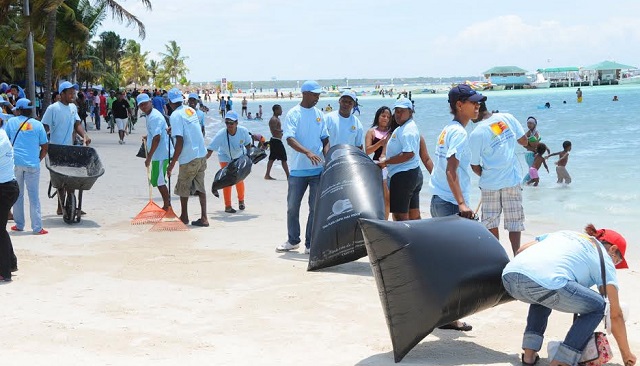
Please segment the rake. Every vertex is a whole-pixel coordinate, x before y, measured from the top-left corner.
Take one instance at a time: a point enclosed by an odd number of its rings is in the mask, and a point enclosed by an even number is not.
[[[150,229],[150,231],[188,231],[189,229],[175,213],[172,208],[172,206],[169,206],[165,213],[158,222],[153,225]],[[168,182],[169,198],[171,193],[171,177],[172,176],[168,175]],[[169,162],[171,159],[170,155],[171,147],[171,135],[169,135]]]
[[[153,201],[152,196],[152,186],[150,180],[150,170],[147,166],[147,176],[149,184],[149,201],[146,206],[142,209],[138,215],[132,219],[131,224],[134,225],[150,224],[159,222],[166,213],[162,208]]]

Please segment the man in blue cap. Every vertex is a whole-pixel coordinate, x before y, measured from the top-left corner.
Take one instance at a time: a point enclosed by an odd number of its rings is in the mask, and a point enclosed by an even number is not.
[[[73,133],[74,131],[81,137],[87,146],[91,143],[91,139],[84,129],[77,111],[77,107],[74,102],[78,85],[65,81],[60,83],[58,89],[60,100],[50,105],[45,112],[41,121],[45,129],[49,134],[49,143],[61,145],[73,145]],[[57,215],[62,215],[62,208],[58,199]],[[64,197],[64,190],[59,189],[58,192],[59,197]]]
[[[30,206],[29,210],[32,230],[34,234],[40,235],[49,233],[42,226],[41,212],[39,195],[40,163],[47,153],[48,147],[48,142],[45,129],[41,122],[33,118],[29,118],[30,111],[34,107],[29,99],[23,98],[17,100],[16,105],[13,109],[15,116],[7,121],[5,130],[13,145],[15,168],[15,175],[20,191],[18,198],[14,206],[14,217],[15,225],[11,227],[11,231],[23,231],[25,226],[25,216],[24,205],[25,187],[29,197]]]
[[[196,112],[193,108],[183,105],[183,94],[178,88],[172,88],[167,94],[172,112],[170,118],[171,133],[175,136],[175,152],[167,170],[169,176],[178,162],[180,166],[178,180],[174,192],[180,197],[181,207],[181,213],[180,218],[185,224],[189,223],[188,207],[187,205],[193,183],[200,201],[201,215],[199,219],[191,222],[192,225],[205,227],[209,226],[206,210],[206,192],[204,184],[204,175],[207,167],[206,160],[207,151]]]
[[[348,144],[362,149],[364,142],[364,138],[363,127],[360,121],[352,112],[356,103],[356,93],[350,90],[345,90],[339,99],[339,109],[330,113],[325,116],[328,131],[331,138],[330,147],[340,144]]]
[[[288,237],[287,241],[276,247],[276,252],[285,252],[299,248],[300,238],[300,229],[299,214],[301,202],[305,192],[309,187],[309,213],[306,226],[305,239],[305,254],[309,253],[310,248],[311,232],[314,215],[314,207],[320,178],[323,168],[324,156],[329,148],[329,135],[324,117],[324,113],[315,107],[319,99],[320,94],[324,92],[321,86],[315,81],[304,81],[301,87],[302,97],[301,103],[292,108],[286,115],[283,137],[294,151],[290,164],[291,171],[288,181],[287,208],[287,225]]]
[[[199,104],[201,103],[199,95],[195,93],[191,93],[188,95],[188,99],[187,104],[196,111],[196,114],[200,123],[201,129],[203,136],[205,136],[205,116],[204,112],[199,109]]]
[[[146,127],[147,131],[146,142],[147,156],[145,160],[145,166],[151,169],[150,176],[151,185],[158,188],[163,200],[163,209],[166,210],[171,206],[170,196],[166,182],[166,174],[172,150],[167,130],[168,126],[163,114],[153,106],[151,98],[145,93],[141,93],[136,98],[139,110],[146,116]]]
[[[46,131],[50,134],[50,144],[73,145],[73,140],[72,136],[74,131],[83,138],[84,143],[88,146],[91,140],[83,127],[74,102],[78,85],[65,81],[60,84],[58,89],[60,101],[52,104],[48,107],[43,116],[42,121]]]

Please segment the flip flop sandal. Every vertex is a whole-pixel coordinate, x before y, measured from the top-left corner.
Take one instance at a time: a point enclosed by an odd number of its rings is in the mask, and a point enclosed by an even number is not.
[[[209,223],[203,223],[202,219],[197,219],[199,220],[193,221],[191,223],[192,226],[204,227],[208,227],[209,225]]]

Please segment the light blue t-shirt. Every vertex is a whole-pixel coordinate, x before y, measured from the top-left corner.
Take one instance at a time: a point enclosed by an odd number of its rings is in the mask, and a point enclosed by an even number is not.
[[[0,183],[5,183],[15,179],[14,166],[14,160],[13,149],[10,141],[4,129],[0,129]]]
[[[246,149],[245,146],[252,143],[252,139],[247,128],[238,125],[235,135],[228,134],[226,128],[219,130],[213,138],[210,144],[206,149],[212,151],[217,151],[218,155],[218,160],[221,162],[229,162],[233,159],[237,158],[246,153]]]
[[[479,182],[480,189],[495,190],[516,186],[521,182],[522,178],[515,150],[518,139],[524,136],[524,131],[519,121],[509,113],[494,113],[491,117],[478,123],[469,136],[469,142],[471,150],[471,164],[483,167]]]
[[[325,115],[325,118],[328,132],[330,145],[332,147],[339,144],[346,144],[358,147],[364,146],[364,138],[363,127],[360,121],[356,116],[352,114],[347,118],[342,117],[339,113],[339,111],[335,111]]]
[[[14,162],[16,166],[36,168],[40,168],[40,146],[48,143],[45,129],[41,122],[26,116],[17,116],[8,120],[5,127],[5,131],[13,143],[14,155]],[[16,135],[17,131],[21,128],[21,131]],[[14,136],[16,136],[14,141]]]
[[[161,161],[169,159],[169,156],[173,156],[173,146],[170,147],[169,137],[167,131],[168,126],[165,117],[161,112],[154,108],[151,111],[146,117],[147,139],[147,149],[151,150],[152,141],[155,136],[160,136],[160,141],[151,159],[153,161]]]
[[[72,132],[74,131],[75,123],[80,121],[77,111],[77,106],[73,103],[66,105],[60,102],[56,102],[48,107],[43,116],[41,121],[43,125],[48,125],[50,134],[50,144],[69,145],[73,145]]]
[[[420,143],[420,134],[417,126],[414,120],[410,119],[401,126],[395,129],[391,135],[387,144],[386,158],[389,159],[404,152],[413,152],[414,156],[409,160],[399,164],[388,164],[387,166],[389,178],[397,173],[414,169],[419,167],[420,161],[419,157]]]
[[[199,122],[201,127],[204,127],[205,120],[205,116],[204,112],[198,109],[196,109],[196,113],[198,117]]]
[[[456,171],[461,190],[466,204],[469,204],[470,176],[469,172],[471,155],[467,133],[464,127],[458,122],[454,120],[445,126],[437,139],[434,157],[434,167],[429,184],[432,189],[433,194],[438,196],[442,199],[453,204],[458,205],[458,204],[448,184],[446,170],[448,158],[454,155],[459,162],[459,165]]]
[[[570,281],[574,281],[586,287],[591,287],[595,285],[602,286],[601,269],[599,255],[596,245],[600,245],[603,253],[607,283],[618,287],[617,277],[615,267],[611,258],[607,253],[605,248],[595,239],[585,234],[571,231],[559,231],[540,236],[536,238],[539,242],[526,249],[516,256],[503,270],[503,275],[510,273],[519,273],[525,275],[544,288],[551,290],[556,290],[563,287]]]
[[[294,107],[286,114],[282,141],[286,141],[290,136],[296,140],[307,149],[324,160],[322,140],[329,137],[323,112],[314,107],[310,108],[304,108],[298,104]],[[294,150],[289,165],[291,172],[291,176],[312,176],[321,174],[323,169],[323,161],[317,165],[313,165],[307,156]]]
[[[197,158],[201,158],[206,156],[206,150],[203,137],[197,115],[193,108],[186,106],[180,106],[170,115],[170,122],[173,136],[183,136],[183,147],[180,155],[178,161],[180,165],[186,164]]]

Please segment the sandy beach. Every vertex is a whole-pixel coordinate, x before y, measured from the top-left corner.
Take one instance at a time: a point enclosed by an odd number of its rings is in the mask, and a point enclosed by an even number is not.
[[[263,180],[266,161],[259,163],[247,180],[246,211],[231,215],[224,212],[223,201],[207,193],[208,214],[211,226],[183,232],[149,232],[150,225],[130,226],[130,221],[145,205],[149,199],[143,160],[135,157],[145,130],[142,118],[124,146],[117,143],[117,135],[104,130],[89,132],[107,172],[83,196],[83,210],[87,212],[80,224],[68,225],[56,213],[56,200],[45,197],[50,175],[42,163],[40,189],[44,226],[50,234],[36,237],[29,232],[10,233],[20,265],[12,283],[0,287],[0,303],[5,310],[3,333],[0,342],[3,365],[369,365],[394,365],[391,343],[368,258],[313,273],[306,272],[308,257],[300,252],[277,254],[273,248],[286,239],[286,180],[279,166],[272,174],[278,181]],[[436,330],[410,352],[399,365],[519,365],[520,344],[527,313],[527,304],[512,302],[464,319],[475,327],[471,333]],[[631,270],[619,271],[622,301],[631,308],[627,328],[632,351],[640,355],[640,293],[638,287],[640,264],[636,238],[627,238],[631,245],[627,255]],[[571,322],[571,314],[553,313],[546,340],[563,338]],[[205,184],[209,186],[219,166],[215,157],[209,160]],[[196,197],[189,199],[190,218],[196,219],[199,211]],[[544,230],[528,225],[523,242]],[[622,363],[613,336],[609,336],[615,355],[612,364]],[[422,202],[423,217],[428,217],[428,202]],[[179,214],[179,200],[173,195],[173,204]],[[159,193],[154,189],[155,202],[160,202]],[[505,234],[502,246],[510,248]],[[306,218],[305,204],[300,216]],[[540,355],[546,356],[546,343]]]

